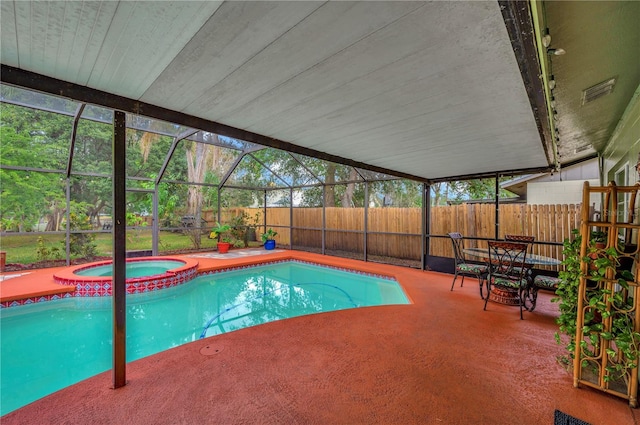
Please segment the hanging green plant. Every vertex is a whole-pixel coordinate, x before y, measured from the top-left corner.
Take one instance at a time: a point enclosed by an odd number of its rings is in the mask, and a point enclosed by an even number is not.
[[[573,237],[564,241],[563,248],[564,258],[563,262],[564,270],[559,273],[561,281],[552,302],[559,303],[560,314],[556,321],[560,328],[555,334],[556,343],[565,345],[566,355],[559,358],[560,363],[571,369],[575,356],[580,282],[584,273],[587,280],[587,287],[585,291],[584,312],[582,331],[583,338],[580,342],[581,354],[581,366],[596,378],[599,374],[597,360],[603,348],[603,341],[607,341],[604,348],[608,359],[605,369],[604,380],[619,391],[624,391],[630,379],[632,370],[638,367],[638,359],[640,351],[640,333],[635,331],[634,304],[633,291],[630,291],[629,283],[635,279],[629,270],[618,270],[618,252],[615,247],[603,248],[598,244],[606,240],[606,234],[592,233],[586,256],[581,258],[580,253],[582,238],[578,230],[572,230]],[[607,276],[617,276],[611,285],[606,285]],[[587,263],[586,274],[582,268],[582,263]]]
[[[564,259],[562,263],[564,267],[559,273],[560,282],[556,291],[557,296],[550,300],[559,304],[560,316],[555,320],[559,327],[559,331],[555,333],[556,342],[561,345],[564,344],[567,354],[558,359],[560,363],[570,368],[573,362],[575,350],[575,342],[578,300],[578,290],[580,279],[582,275],[580,257],[581,236],[578,230],[574,229],[571,238],[567,238],[563,243],[563,249]],[[563,341],[562,335],[566,336],[566,342]]]

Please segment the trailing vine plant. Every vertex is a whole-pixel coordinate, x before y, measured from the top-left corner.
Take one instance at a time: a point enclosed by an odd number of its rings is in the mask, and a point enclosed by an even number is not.
[[[582,238],[578,230],[572,230],[573,237],[565,240],[563,246],[564,270],[559,273],[561,281],[552,302],[559,302],[560,314],[556,321],[560,328],[555,335],[556,343],[565,345],[568,354],[559,358],[559,362],[569,369],[572,367],[575,354],[578,307],[578,290],[583,272],[581,268],[581,261],[587,264],[587,286],[582,333],[584,337],[580,342],[582,368],[594,367],[593,373],[597,376],[597,359],[601,350],[601,340],[609,341],[606,350],[608,361],[605,367],[604,382],[623,382],[628,385],[631,371],[638,367],[638,359],[640,351],[640,333],[635,331],[634,314],[635,293],[628,283],[635,279],[630,270],[618,270],[618,250],[614,247],[604,248],[596,247],[596,243],[601,241],[602,235],[597,232],[592,232],[587,255],[581,259],[580,252]],[[606,289],[604,282],[607,277],[607,272],[614,269],[616,290]],[[605,331],[605,324],[610,321],[610,326],[606,326],[609,330]]]
[[[558,358],[559,362],[569,368],[573,365],[573,361],[575,350],[575,342],[578,300],[578,288],[582,274],[581,270],[580,255],[581,236],[578,230],[574,229],[572,232],[573,237],[565,239],[563,243],[563,250],[564,258],[561,264],[565,267],[559,273],[560,282],[556,291],[557,297],[552,298],[551,301],[559,303],[560,316],[555,321],[559,325],[559,329],[555,334],[555,340],[560,345],[564,344],[567,354]],[[564,342],[560,334],[565,334],[567,338]]]

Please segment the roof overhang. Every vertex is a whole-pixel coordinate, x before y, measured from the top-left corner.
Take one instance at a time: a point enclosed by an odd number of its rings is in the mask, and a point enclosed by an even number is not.
[[[491,176],[500,173],[544,171],[555,165],[529,3],[516,1],[504,2],[270,2],[166,2],[91,1],[77,2],[55,1],[51,2],[2,2],[2,81],[90,103],[160,119],[253,142],[415,180],[432,181],[471,176]]]

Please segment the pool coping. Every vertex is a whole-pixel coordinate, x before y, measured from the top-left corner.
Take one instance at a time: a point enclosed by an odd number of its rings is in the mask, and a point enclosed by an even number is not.
[[[107,265],[112,263],[112,260],[104,260],[72,266],[54,273],[54,280],[55,280],[62,284],[69,284],[61,282],[64,280],[67,281],[81,279],[89,279],[93,281],[108,281],[112,280],[112,276],[101,276],[77,275],[76,272],[95,267]],[[127,263],[131,263],[145,261],[179,261],[185,264],[167,271],[167,273],[180,272],[185,270],[190,267],[197,266],[198,262],[191,259],[182,258],[177,256],[147,256],[143,257],[127,258]],[[132,282],[142,278],[131,278],[126,281]],[[148,276],[144,278],[150,278],[153,276]]]
[[[130,278],[126,279],[126,289],[128,294],[153,291],[179,285],[194,278],[198,273],[197,269],[199,263],[196,259],[171,256],[139,257],[127,259],[127,263],[133,263],[147,261],[177,261],[184,264],[158,274],[141,277]],[[77,275],[78,271],[111,264],[111,259],[90,263],[75,266],[53,273],[53,278],[56,283],[66,286],[75,286],[76,290],[70,293],[71,296],[88,297],[112,295],[112,276],[95,276]]]

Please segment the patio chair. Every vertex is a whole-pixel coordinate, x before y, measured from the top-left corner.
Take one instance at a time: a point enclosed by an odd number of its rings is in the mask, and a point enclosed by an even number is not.
[[[519,242],[488,241],[489,273],[488,271],[487,282],[488,295],[485,299],[484,311],[486,309],[492,289],[496,288],[503,291],[517,293],[517,298],[520,309],[520,318],[523,319],[523,313],[524,301],[529,285],[530,280],[528,274],[529,267],[526,263],[528,244]]]
[[[505,235],[505,241],[527,243],[529,248],[530,248],[535,240],[534,236],[519,235],[513,234],[509,234]],[[531,276],[533,272],[531,268],[529,268],[528,271],[529,275]]]
[[[536,275],[533,280],[528,290],[524,299],[526,309],[531,312],[535,309],[537,300],[538,291],[541,289],[549,290],[555,293],[561,280],[560,278],[551,276],[543,275]]]
[[[448,233],[448,235],[451,239],[455,258],[455,266],[454,277],[451,288],[452,292],[458,275],[462,276],[461,287],[463,286],[465,276],[472,276],[477,278],[479,282],[480,297],[484,299],[483,292],[483,284],[488,272],[488,266],[480,264],[468,263],[465,258],[464,251],[464,243],[462,234],[457,232]]]
[[[530,244],[534,242],[536,237],[532,236],[518,235],[511,234],[507,234],[509,235],[505,235],[505,240],[508,241],[517,242],[521,242]]]

